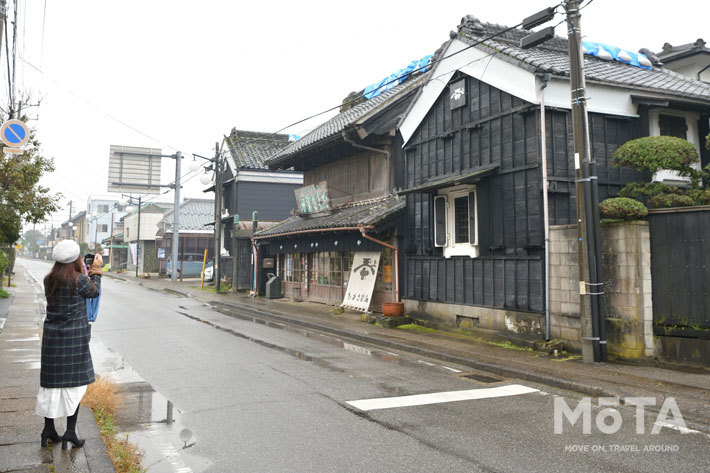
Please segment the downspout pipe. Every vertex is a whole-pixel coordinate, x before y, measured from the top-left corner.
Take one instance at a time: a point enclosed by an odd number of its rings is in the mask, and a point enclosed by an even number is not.
[[[384,154],[388,159],[391,157],[391,153],[389,151],[373,147],[366,146],[355,142],[347,136],[345,129],[341,133],[344,141],[356,148],[377,153]]]
[[[547,86],[551,78],[551,74],[546,73],[541,76],[541,106],[540,110],[541,120],[541,160],[543,187],[543,206],[545,259],[544,267],[545,303],[545,332],[547,341],[551,340],[550,315],[550,276],[549,221],[548,190],[549,185],[547,173],[546,138],[546,121],[544,95],[544,90]]]
[[[360,229],[362,236],[367,239],[388,248],[392,249],[394,253],[395,269],[395,281],[394,302],[400,302],[399,291],[399,263],[398,265],[399,257],[398,250],[395,246],[385,242],[377,239],[367,234],[367,229],[363,225]]]

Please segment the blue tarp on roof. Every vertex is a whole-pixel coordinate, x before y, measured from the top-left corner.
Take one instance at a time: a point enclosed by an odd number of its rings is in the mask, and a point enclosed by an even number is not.
[[[591,55],[606,60],[612,60],[624,63],[645,69],[652,69],[652,65],[649,59],[643,54],[639,54],[613,46],[595,42],[582,41],[582,45],[584,49],[584,54]]]
[[[405,81],[413,71],[417,70],[419,72],[423,73],[427,71],[433,55],[430,54],[418,60],[411,61],[406,67],[397,71],[377,82],[367,86],[364,90],[363,95],[365,98],[370,99],[388,90],[389,90]]]

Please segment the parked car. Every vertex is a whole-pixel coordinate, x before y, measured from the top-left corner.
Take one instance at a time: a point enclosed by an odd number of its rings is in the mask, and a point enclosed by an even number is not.
[[[202,272],[203,264],[203,255],[197,254],[188,254],[186,253],[181,261],[178,261],[177,268],[177,272],[178,276],[189,277],[200,277]],[[166,272],[170,277],[172,274],[172,262],[169,258],[167,262]],[[209,261],[208,265],[212,263]]]

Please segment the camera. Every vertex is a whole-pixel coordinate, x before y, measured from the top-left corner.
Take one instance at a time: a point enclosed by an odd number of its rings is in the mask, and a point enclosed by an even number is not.
[[[84,256],[84,262],[87,267],[91,267],[93,264],[95,256],[94,254],[88,254]]]

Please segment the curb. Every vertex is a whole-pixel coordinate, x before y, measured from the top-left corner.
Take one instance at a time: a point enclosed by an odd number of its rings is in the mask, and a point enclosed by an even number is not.
[[[626,397],[610,390],[591,385],[563,379],[549,375],[510,367],[494,363],[475,360],[467,357],[376,337],[357,333],[318,323],[290,317],[282,313],[272,312],[264,309],[237,303],[212,300],[208,302],[216,311],[228,316],[253,322],[263,321],[270,321],[292,326],[296,326],[324,332],[378,346],[398,350],[464,366],[488,372],[499,376],[519,379],[541,384],[592,397],[610,397],[618,399],[620,404],[626,404]],[[686,420],[686,425],[710,435],[710,424]],[[189,298],[195,298],[193,295],[168,288],[154,288],[154,290]],[[647,410],[657,413],[660,411],[660,406],[648,407]],[[130,280],[114,277],[128,282]],[[136,284],[143,285],[140,281]]]
[[[430,349],[352,332],[312,322],[291,318],[278,314],[242,305],[217,301],[210,302],[220,313],[245,320],[256,318],[264,320],[271,320],[286,324],[299,326],[325,332],[371,344],[404,351],[439,360],[463,365],[475,369],[483,370],[501,376],[522,379],[597,397],[616,397],[612,392],[600,388],[570,381],[563,380],[551,376],[530,372],[492,363],[479,361],[464,357]],[[229,309],[236,309],[247,311],[252,315],[242,315],[233,313]]]
[[[254,322],[258,320],[276,322],[282,324],[301,327],[328,333],[377,346],[398,350],[423,356],[441,361],[454,363],[494,374],[499,376],[524,380],[549,386],[593,397],[609,397],[618,399],[620,404],[627,404],[625,396],[606,389],[582,383],[562,379],[548,375],[509,367],[494,363],[479,361],[469,358],[439,351],[352,332],[321,324],[292,318],[262,309],[258,309],[245,305],[216,301],[209,302],[218,312],[231,317]],[[697,421],[690,421],[686,418],[686,424],[699,431],[710,434],[710,425]],[[656,413],[660,412],[660,406],[650,406],[646,409]],[[250,315],[235,313],[235,309],[250,313]]]

